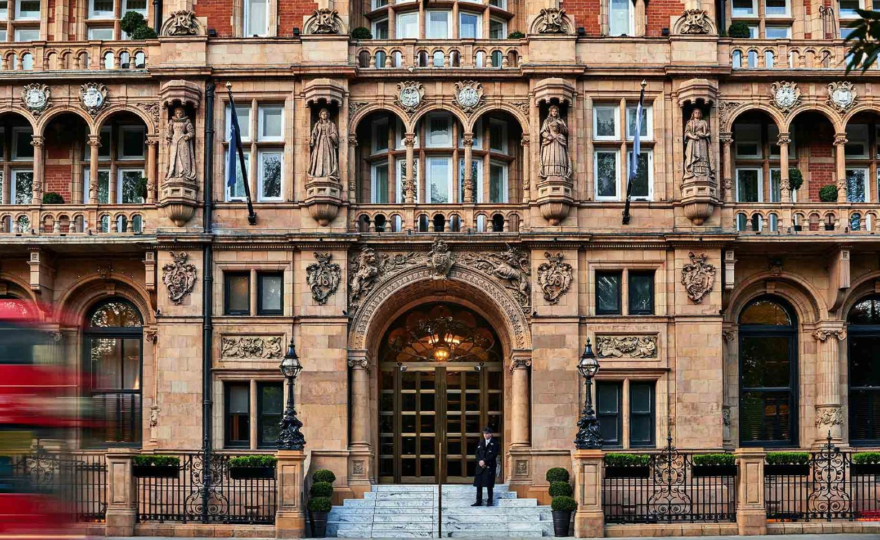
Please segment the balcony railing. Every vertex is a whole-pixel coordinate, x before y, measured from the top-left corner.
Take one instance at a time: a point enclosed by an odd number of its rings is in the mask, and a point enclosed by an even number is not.
[[[777,40],[737,39],[727,43],[719,44],[720,64],[729,64],[733,70],[761,69],[844,69],[848,52],[843,40]]]
[[[783,208],[777,203],[737,203],[734,207],[733,227],[741,234],[754,235],[793,234],[826,235],[837,235],[841,234],[866,235],[874,234],[878,229],[878,212],[876,204],[866,203],[796,203],[792,206]]]
[[[109,70],[146,69],[150,53],[150,46],[159,43],[154,41],[83,41],[79,42],[37,42],[4,44],[0,49],[0,71],[90,70]]]
[[[432,233],[439,232],[462,233],[495,232],[519,232],[523,217],[522,205],[513,204],[490,203],[463,208],[452,205],[422,205],[406,208],[399,204],[374,204],[359,207],[353,214],[354,219],[353,230],[363,233]]]
[[[154,212],[153,206],[139,205],[101,205],[97,207],[78,205],[53,205],[40,208],[14,205],[0,205],[0,236],[53,236],[108,234],[132,236],[155,233]]]
[[[430,68],[504,69],[517,67],[528,59],[528,46],[526,40],[506,39],[490,40],[372,40],[367,43],[359,43],[351,48],[351,55],[357,66],[363,69]]]

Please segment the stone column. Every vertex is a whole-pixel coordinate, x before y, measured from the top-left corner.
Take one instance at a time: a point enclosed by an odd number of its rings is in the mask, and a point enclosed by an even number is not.
[[[99,151],[101,146],[100,135],[89,135],[88,143],[90,151],[89,158],[90,189],[89,190],[89,204],[98,204],[98,195],[99,191],[98,184]]]
[[[463,203],[472,204],[479,198],[475,196],[474,190],[475,184],[473,176],[472,159],[472,150],[474,142],[474,137],[473,133],[464,133],[462,142],[464,147],[464,177],[462,181],[464,185],[464,198]]]
[[[416,189],[414,171],[414,148],[416,133],[405,133],[406,159],[406,178],[404,183],[405,195],[405,204],[414,204],[416,195],[415,191]]]
[[[107,471],[107,486],[106,535],[125,537],[133,536],[137,513],[136,492],[136,483],[132,473],[133,458],[139,454],[139,450],[128,448],[109,448],[106,455]]]
[[[637,37],[643,37],[646,33],[646,5],[645,0],[636,0],[635,4],[634,21],[634,35]]]
[[[845,203],[847,199],[846,168],[845,145],[848,141],[846,138],[846,133],[837,133],[834,140],[835,150],[835,157],[837,181],[837,203]]]
[[[589,538],[604,537],[604,514],[602,506],[602,484],[604,472],[603,463],[603,452],[599,450],[575,450],[574,455],[575,498],[578,505],[574,520],[574,533],[577,538]]]
[[[767,531],[767,521],[764,497],[764,462],[765,454],[762,449],[754,448],[740,448],[735,451],[736,460],[739,468],[737,479],[737,522],[739,535],[765,535]]]
[[[281,450],[276,453],[277,463],[277,507],[275,527],[275,538],[304,538],[306,525],[303,498],[304,472],[303,466],[305,458],[304,452],[300,450]]]
[[[370,490],[370,486],[372,455],[370,440],[370,420],[369,397],[370,390],[369,367],[369,362],[365,351],[351,351],[348,360],[348,366],[352,369],[351,384],[351,407],[350,411],[351,425],[351,437],[349,467],[349,486],[359,495]]]
[[[781,203],[791,203],[791,194],[789,174],[789,156],[788,152],[790,143],[790,138],[789,133],[779,133],[777,143],[780,149],[780,181]]]
[[[827,437],[830,431],[832,439],[839,443],[842,439],[843,412],[841,406],[839,364],[839,342],[846,338],[846,330],[838,325],[833,326],[824,326],[814,332],[813,336],[817,340],[818,363],[817,361],[818,383],[816,402],[816,410],[814,446],[821,446],[827,443]]]
[[[358,143],[355,133],[349,133],[349,163],[347,180],[348,188],[348,200],[353,203],[357,201],[357,182],[356,184],[357,173],[360,164],[357,161],[356,154]],[[393,170],[389,170],[389,178],[392,177]],[[389,189],[389,194],[391,193]]]
[[[521,157],[523,165],[522,170],[522,178],[521,182],[523,195],[523,203],[526,204],[529,202],[530,194],[530,184],[531,180],[530,169],[530,137],[528,133],[524,133],[521,138],[521,142],[522,150]]]
[[[722,176],[724,192],[724,201],[727,203],[732,203],[734,199],[733,193],[731,145],[733,144],[732,133],[728,132],[722,132],[719,137],[723,146],[722,151]]]
[[[42,204],[42,198],[44,191],[44,163],[43,148],[44,144],[43,137],[38,135],[33,135],[31,143],[34,149],[33,168],[33,172],[32,195],[31,204]]]
[[[146,141],[147,147],[146,173],[147,177],[147,191],[146,204],[152,204],[155,202],[155,194],[157,183],[157,160],[158,136],[149,136]],[[206,193],[205,196],[208,197],[212,196],[213,194]]]
[[[529,389],[529,371],[532,364],[530,355],[527,356],[516,356],[512,359],[510,368],[512,375],[512,446],[519,447],[530,447]]]

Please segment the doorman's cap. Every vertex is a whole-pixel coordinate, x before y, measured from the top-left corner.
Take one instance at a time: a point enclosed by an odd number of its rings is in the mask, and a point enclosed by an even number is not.
[[[488,426],[483,429],[483,433],[490,433],[488,434],[494,433],[494,430],[490,427]]]

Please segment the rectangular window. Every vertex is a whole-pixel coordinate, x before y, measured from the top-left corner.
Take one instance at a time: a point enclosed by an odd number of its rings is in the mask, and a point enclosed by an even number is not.
[[[372,30],[373,38],[379,40],[384,40],[389,39],[389,27],[387,18],[377,20],[372,23]]]
[[[90,19],[113,18],[115,14],[114,7],[114,0],[90,0],[89,5],[89,12],[88,16]]]
[[[618,108],[614,106],[595,106],[593,110],[594,114],[593,135],[595,140],[615,140],[619,139],[618,122]]]
[[[775,203],[781,202],[781,170],[777,168],[770,168],[770,202]]]
[[[848,18],[858,18],[859,16],[856,10],[858,9],[862,9],[860,0],[840,0],[839,5],[839,15],[841,19]]]
[[[461,39],[481,39],[482,19],[480,15],[467,12],[460,12],[459,31]]]
[[[652,107],[644,107],[639,132],[640,140],[651,140],[653,131],[652,120]],[[635,131],[637,106],[626,106],[626,117],[627,139],[634,140]]]
[[[755,169],[737,169],[736,173],[737,179],[736,191],[738,202],[763,202],[762,173],[761,169],[753,168]]]
[[[868,168],[857,168],[855,169],[846,169],[847,193],[847,202],[868,202]]]
[[[428,197],[430,203],[446,204],[452,201],[451,195],[452,191],[451,180],[451,158],[445,157],[429,157],[427,160],[427,177],[429,190]]]
[[[630,447],[655,447],[655,401],[654,394],[655,382],[630,382]]]
[[[764,0],[765,4],[765,17],[785,17],[789,16],[788,0]]]
[[[226,184],[226,201],[242,201],[246,199],[245,180],[241,170],[240,159],[235,159],[236,169],[236,181],[235,185],[231,187]],[[249,175],[250,163],[250,154],[248,151],[244,151],[244,156],[246,171]],[[235,152],[234,145],[230,145],[226,152]]]
[[[388,0],[372,0],[371,3],[371,8],[372,10],[376,10],[388,5]]]
[[[633,6],[630,0],[609,0],[609,35],[614,36],[633,35],[632,28],[632,12]]]
[[[388,174],[389,170],[387,161],[385,162],[373,164],[371,168],[371,203],[376,204],[384,204],[388,203]]]
[[[428,130],[427,137],[428,147],[440,147],[447,148],[452,146],[452,122],[449,116],[441,114],[442,115],[430,115],[428,118]]]
[[[489,124],[489,145],[491,151],[506,154],[508,150],[507,123],[505,122],[492,119]]]
[[[144,160],[146,131],[144,126],[122,126],[119,128],[118,159],[123,160]]]
[[[780,154],[780,148],[778,144],[779,131],[777,125],[767,125],[768,136],[768,140],[770,148],[770,157],[779,159]],[[796,150],[794,138],[794,134],[795,130],[794,126],[790,126],[789,135],[790,142],[788,146],[788,154],[790,159],[796,159]]]
[[[396,203],[403,203],[405,200],[404,181],[406,177],[406,164],[405,160],[401,160],[397,162],[398,164],[398,174],[397,178]],[[414,187],[415,191],[414,200],[416,203],[420,202],[420,183],[419,172],[420,166],[418,158],[414,158],[413,163]]]
[[[761,126],[756,124],[737,124],[734,129],[734,140],[736,144],[736,158],[750,158],[758,159],[762,158],[761,139]]]
[[[490,0],[489,3],[492,6],[496,7],[507,10],[507,0]]]
[[[766,39],[789,39],[791,36],[791,26],[766,26],[765,31]]]
[[[845,146],[845,157],[849,158],[868,159],[868,125],[864,124],[851,124],[846,126],[846,136],[847,142]]]
[[[493,161],[490,162],[489,181],[489,192],[490,202],[495,203],[508,203],[508,168],[506,164]]]
[[[505,39],[507,36],[507,22],[500,19],[490,18],[489,33],[489,39]],[[500,67],[500,65],[495,65],[493,62],[493,67]]]
[[[7,40],[7,32],[5,28],[1,30],[0,31],[0,42],[6,42]]]
[[[397,39],[415,39],[419,37],[419,16],[418,12],[398,13],[396,20],[396,35]]]
[[[110,169],[98,169],[98,199],[97,203],[102,204],[109,204],[109,193]],[[83,190],[83,201],[90,203],[95,203],[90,198],[91,173],[89,167],[85,167],[83,174],[84,183]]]
[[[732,5],[733,17],[752,17],[757,15],[757,11],[754,0],[733,0]]]
[[[373,122],[372,127],[373,134],[372,141],[372,153],[374,154],[382,152],[387,152],[389,148],[389,133],[388,118],[383,118]]]
[[[651,200],[653,196],[653,152],[650,150],[640,152],[638,165],[635,176],[632,179],[632,183],[631,196],[633,200]],[[632,151],[627,151],[627,164],[631,169],[632,159]]]
[[[146,17],[147,13],[147,0],[123,0],[123,4],[122,13],[123,15],[129,11],[135,11],[142,14]]]
[[[109,41],[114,39],[114,32],[112,27],[90,27],[88,30],[88,40],[98,40]]]
[[[283,167],[283,153],[280,151],[260,151],[259,172],[259,192],[261,201],[282,201],[282,196],[281,190]]]
[[[0,0],[0,21],[4,21],[8,20],[8,0]],[[5,42],[5,35],[3,40]]]
[[[600,431],[606,447],[622,447],[623,443],[622,437],[623,425],[621,412],[622,398],[622,382],[596,381],[596,411],[600,426]]]
[[[268,30],[269,0],[244,0],[244,37],[268,36]]]
[[[226,392],[225,401],[225,417],[226,429],[225,446],[229,448],[248,448],[250,444],[250,384],[246,383],[227,383],[225,388]]]
[[[251,108],[247,106],[236,106],[236,115],[239,126],[241,140],[244,142],[250,142]],[[232,141],[232,129],[231,108],[227,104],[226,113],[227,120],[226,141]]]
[[[225,281],[225,308],[224,313],[227,315],[250,315],[250,274],[247,272],[229,272],[224,275]]]
[[[26,205],[31,203],[34,173],[30,170],[12,170],[11,197],[13,204],[22,205]]]
[[[13,141],[12,156],[13,161],[33,161],[34,157],[34,148],[31,144],[33,139],[32,134],[32,129],[29,127],[14,127],[12,130]]]
[[[596,200],[617,200],[619,196],[619,176],[620,172],[619,161],[619,151],[595,151],[594,156],[595,184]]]
[[[629,315],[650,315],[654,313],[654,271],[629,271],[628,276]]]
[[[145,202],[142,196],[142,186],[145,182],[144,177],[144,171],[141,169],[118,169],[118,176],[117,180],[118,186],[117,200],[122,204],[142,204]]]
[[[262,272],[257,274],[258,288],[258,302],[257,311],[258,315],[283,315],[283,272],[262,273]]]
[[[450,24],[451,11],[443,10],[428,10],[426,16],[426,39],[449,39],[451,36],[451,22]]]
[[[472,177],[474,181],[474,203],[482,203],[484,198],[482,193],[483,187],[482,169],[483,164],[482,160],[474,159],[472,162]],[[464,180],[465,176],[464,171],[464,160],[459,158],[459,201],[464,201]]]
[[[595,292],[596,296],[596,313],[600,315],[605,314],[613,314],[617,315],[621,314],[621,271],[597,271]]]
[[[40,20],[40,10],[41,12],[40,0],[16,0],[16,9],[15,20]]]
[[[856,29],[852,28],[846,27],[841,27],[840,30],[840,37],[841,39],[845,39],[849,38],[850,34]]]
[[[283,106],[259,106],[259,132],[258,141],[283,141]]]
[[[261,382],[257,384],[257,392],[258,402],[257,406],[258,422],[258,448],[276,448],[280,432],[280,427],[284,406],[284,393],[282,383]]]

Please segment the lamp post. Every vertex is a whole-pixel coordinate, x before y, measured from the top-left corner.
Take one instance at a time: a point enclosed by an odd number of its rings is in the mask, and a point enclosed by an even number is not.
[[[593,378],[599,370],[599,364],[592,350],[590,340],[588,339],[583,353],[577,366],[578,371],[585,380],[585,402],[582,414],[577,424],[579,428],[575,441],[576,449],[601,449],[604,442],[600,434],[599,423],[593,408],[591,392]]]
[[[295,350],[295,343],[291,340],[289,347],[279,367],[287,382],[288,397],[287,403],[281,423],[277,446],[279,450],[303,450],[305,443],[305,438],[299,429],[304,425],[296,416],[294,404],[294,390],[295,380],[303,369]]]

